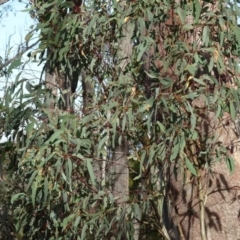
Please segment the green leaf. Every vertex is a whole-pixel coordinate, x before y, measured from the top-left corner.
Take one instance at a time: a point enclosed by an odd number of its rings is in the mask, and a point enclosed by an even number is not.
[[[97,60],[98,59],[92,59],[90,66],[91,71],[93,71],[95,64]]]
[[[14,195],[11,197],[11,204],[14,204],[14,202],[26,196],[26,194],[24,193],[18,193]]]
[[[140,220],[142,215],[142,213],[140,209],[139,204],[135,203],[134,206],[134,210],[135,218],[138,220]]]
[[[139,63],[142,59],[142,57],[146,50],[148,46],[147,45],[146,41],[145,41],[139,45],[138,48],[139,52],[137,56],[137,60]]]
[[[193,25],[189,23],[185,24],[182,28],[184,30],[188,31],[192,29],[193,29]]]
[[[146,157],[147,152],[145,151],[147,150],[143,149],[140,151],[141,157],[140,164],[139,169],[140,167],[139,171],[139,175],[132,180],[137,180],[138,179],[142,176],[142,172],[144,164]]]
[[[27,186],[26,191],[28,191],[28,190],[32,184],[33,180],[34,180],[38,173],[38,170],[35,170],[32,174],[29,181]]]
[[[77,216],[77,217],[74,223],[74,227],[77,228],[81,219],[81,216]]]
[[[235,26],[234,25],[233,30],[234,32],[237,40],[238,42],[238,46],[240,46],[240,32],[239,27]]]
[[[205,46],[207,47],[209,43],[209,27],[208,26],[204,26],[203,30],[203,34],[202,39]]]
[[[86,231],[88,227],[87,223],[85,223],[81,231],[81,240],[85,240],[86,238],[85,239]]]
[[[191,120],[191,131],[193,131],[195,129],[197,121],[196,115],[193,113],[192,113],[190,118]]]
[[[153,79],[157,79],[157,75],[151,74],[146,71],[144,71],[147,75],[149,78]]]
[[[142,18],[138,18],[139,29],[141,33],[141,35],[145,35],[144,34],[146,30],[145,20]]]
[[[38,181],[36,180],[39,178],[37,178],[32,182],[31,187],[32,191],[31,196],[32,204],[35,209],[36,197],[37,189],[38,185]]]
[[[206,84],[203,79],[193,78],[194,81],[204,86],[206,86]]]
[[[34,124],[36,123],[32,122],[30,123],[26,126],[26,131],[28,136],[31,136],[32,130],[33,132]]]
[[[185,23],[186,13],[186,11],[182,9],[179,7],[178,6],[177,11],[178,15],[181,21],[182,25]],[[184,29],[185,24],[183,27]]]
[[[143,104],[142,103],[143,106],[139,108],[138,112],[142,113],[145,112],[149,112],[150,111],[152,107],[154,102],[154,98],[153,97],[148,100]]]
[[[216,113],[215,117],[216,115],[216,118],[219,118],[222,114],[222,108],[220,104],[218,104]]]
[[[225,33],[224,32],[220,32],[220,47],[222,47],[224,42]]]
[[[28,92],[31,93],[33,88],[32,83],[31,85],[30,81],[27,81],[25,86]]]
[[[13,69],[17,68],[22,65],[21,58],[20,57],[18,58],[10,64],[10,65],[7,71],[9,72],[7,73],[11,73]]]
[[[190,65],[189,66],[188,64],[187,69],[191,74],[193,77],[195,75],[197,68],[198,67],[194,64]]]
[[[185,159],[186,163],[186,166],[188,169],[193,175],[197,176],[197,172],[195,168],[193,163],[187,158]]]
[[[46,143],[47,144],[48,143],[52,143],[62,137],[59,136],[64,132],[62,129],[56,129],[52,136],[50,138]]]
[[[64,209],[66,212],[70,211],[68,203],[68,195],[66,191],[64,190],[63,189],[62,193],[64,208]]]
[[[102,138],[101,139],[98,144],[98,149],[97,147],[98,152],[102,150],[103,147],[106,142],[107,138],[107,135],[106,135]]]
[[[149,156],[146,163],[145,162],[146,168],[149,166],[150,163],[150,166],[155,158],[157,152],[154,145],[150,147]]]
[[[175,138],[174,143],[175,143],[174,147],[173,147],[171,152],[170,159],[171,162],[175,160],[179,153],[180,149],[180,145],[177,139],[178,138]]]
[[[235,163],[234,159],[230,156],[228,156],[226,160],[227,167],[230,172],[230,174],[234,174],[233,173],[235,169]]]
[[[194,0],[194,22],[196,25],[199,21],[201,10],[201,4],[199,0]]]
[[[48,179],[49,178],[45,177],[44,182],[44,198],[43,205],[45,206],[47,202],[48,197],[48,193],[49,185]]]
[[[64,231],[65,228],[66,229],[70,221],[72,221],[72,220],[75,216],[75,214],[71,214],[65,218],[64,219],[61,225]]]
[[[72,176],[72,170],[73,166],[72,161],[68,158],[66,165],[67,172],[66,170],[67,174],[68,183],[69,181],[70,183]]]
[[[157,125],[158,125],[162,133],[166,133],[166,130],[164,125],[158,121],[157,120]]]
[[[87,166],[88,172],[90,176],[91,181],[94,186],[96,185],[95,181],[95,177],[92,165],[90,160],[86,160],[87,162]]]
[[[211,58],[208,66],[208,71],[211,72],[214,66],[214,60],[215,59]]]
[[[32,32],[28,33],[25,37],[25,41],[27,42],[31,39],[34,34]]]
[[[127,116],[128,115],[124,114],[122,122],[122,130],[124,133],[126,125]]]
[[[147,8],[146,12],[147,10],[147,14],[148,22],[149,20],[152,24],[154,17],[154,16],[150,8]]]

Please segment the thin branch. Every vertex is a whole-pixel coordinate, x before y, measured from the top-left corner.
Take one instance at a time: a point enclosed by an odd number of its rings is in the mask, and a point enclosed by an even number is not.
[[[29,46],[26,47],[22,50],[15,55],[17,56],[15,56],[12,58],[11,58],[3,63],[4,64],[0,64],[0,71],[14,61],[19,57],[25,53],[27,51],[38,44],[40,41],[41,40],[37,40],[37,41]]]
[[[10,0],[0,0],[0,5],[4,4]]]

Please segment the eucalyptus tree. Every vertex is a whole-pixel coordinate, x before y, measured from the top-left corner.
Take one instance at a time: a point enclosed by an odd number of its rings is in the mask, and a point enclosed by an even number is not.
[[[228,189],[228,196],[233,197],[221,161],[233,172],[238,152],[236,152],[237,138],[233,123],[239,103],[239,58],[240,33],[237,21],[239,9],[234,1],[163,1],[159,0],[141,1],[68,1],[56,0],[51,2],[37,1],[32,2],[29,11],[38,21],[35,29],[40,33],[40,47],[30,55],[39,56],[41,61],[46,63],[43,71],[47,71],[45,84],[47,89],[41,84],[34,86],[19,77],[6,94],[5,105],[12,109],[5,113],[6,117],[5,131],[10,135],[9,129],[14,129],[12,139],[17,142],[12,150],[13,160],[12,177],[22,184],[21,188],[10,188],[14,235],[20,238],[49,239],[184,239],[197,239],[218,238],[225,230],[225,238],[231,238],[230,225],[234,229],[236,237],[240,235],[239,230],[225,217],[210,205],[218,202],[213,196],[227,197],[221,190],[222,186]],[[224,211],[232,207],[226,202],[220,205]],[[76,90],[77,81],[82,82],[82,89]],[[236,220],[238,211],[234,209],[227,214],[236,214]],[[74,111],[70,108],[75,100]],[[235,175],[234,183],[239,181]],[[238,173],[238,162],[235,169]],[[27,93],[22,90],[25,86]]]

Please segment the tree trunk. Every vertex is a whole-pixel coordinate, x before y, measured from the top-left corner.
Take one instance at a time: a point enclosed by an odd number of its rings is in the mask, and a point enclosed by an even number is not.
[[[114,182],[113,187],[114,195],[118,198],[117,202],[119,203],[123,203],[127,201],[129,196],[129,176],[128,161],[127,157],[128,149],[127,144],[128,146],[126,139],[123,138],[122,143],[119,143],[117,138],[115,143],[115,147],[112,160],[114,172]],[[121,58],[124,59],[120,64],[122,71],[123,72],[127,64],[129,63],[131,54],[132,54],[131,35],[130,31],[127,23],[124,28],[124,30],[125,38],[121,41],[120,45],[121,49]],[[124,76],[122,74],[122,77],[126,78],[130,77],[128,75]],[[116,137],[118,138],[119,136]]]
[[[10,0],[0,0],[0,5],[4,4]]]
[[[51,116],[53,112],[55,107],[55,103],[58,92],[58,85],[56,79],[56,75],[55,73],[50,71],[50,69],[48,61],[46,62],[45,73],[45,87],[48,91],[49,90],[46,94],[45,101],[45,107],[51,112]],[[48,48],[47,53],[47,58],[50,54],[50,51]]]
[[[83,111],[82,109],[83,114],[87,114],[89,110],[92,105],[93,98],[94,94],[94,88],[92,84],[89,79],[86,78],[86,73],[83,69],[81,72],[82,82],[83,105]]]
[[[116,203],[122,208],[126,207],[126,203],[129,198],[129,173],[128,160],[127,155],[129,150],[128,145],[127,139],[122,135],[122,140],[119,144],[119,136],[120,135],[116,134],[115,147],[113,151],[112,158],[113,184],[112,188],[114,196],[117,198]],[[125,37],[119,42],[121,50],[120,53],[120,58],[124,60],[120,61],[121,73],[120,77],[127,79],[131,76],[126,73],[125,76],[123,73],[127,65],[130,61],[130,58],[132,54],[132,48],[131,37],[132,35],[129,24],[125,23],[123,27],[123,33]],[[134,221],[135,229],[135,239],[138,240],[138,233],[136,234],[139,228]],[[126,2],[124,1],[120,4],[124,7]],[[119,119],[120,125],[121,128],[121,119]]]

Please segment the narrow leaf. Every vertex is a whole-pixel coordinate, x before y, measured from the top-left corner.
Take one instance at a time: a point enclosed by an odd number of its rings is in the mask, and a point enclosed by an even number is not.
[[[90,160],[87,160],[87,167],[90,177],[92,184],[95,185],[95,177],[92,165]]]
[[[192,162],[187,158],[186,159],[186,166],[191,173],[196,176],[197,176],[197,173],[195,168]]]

